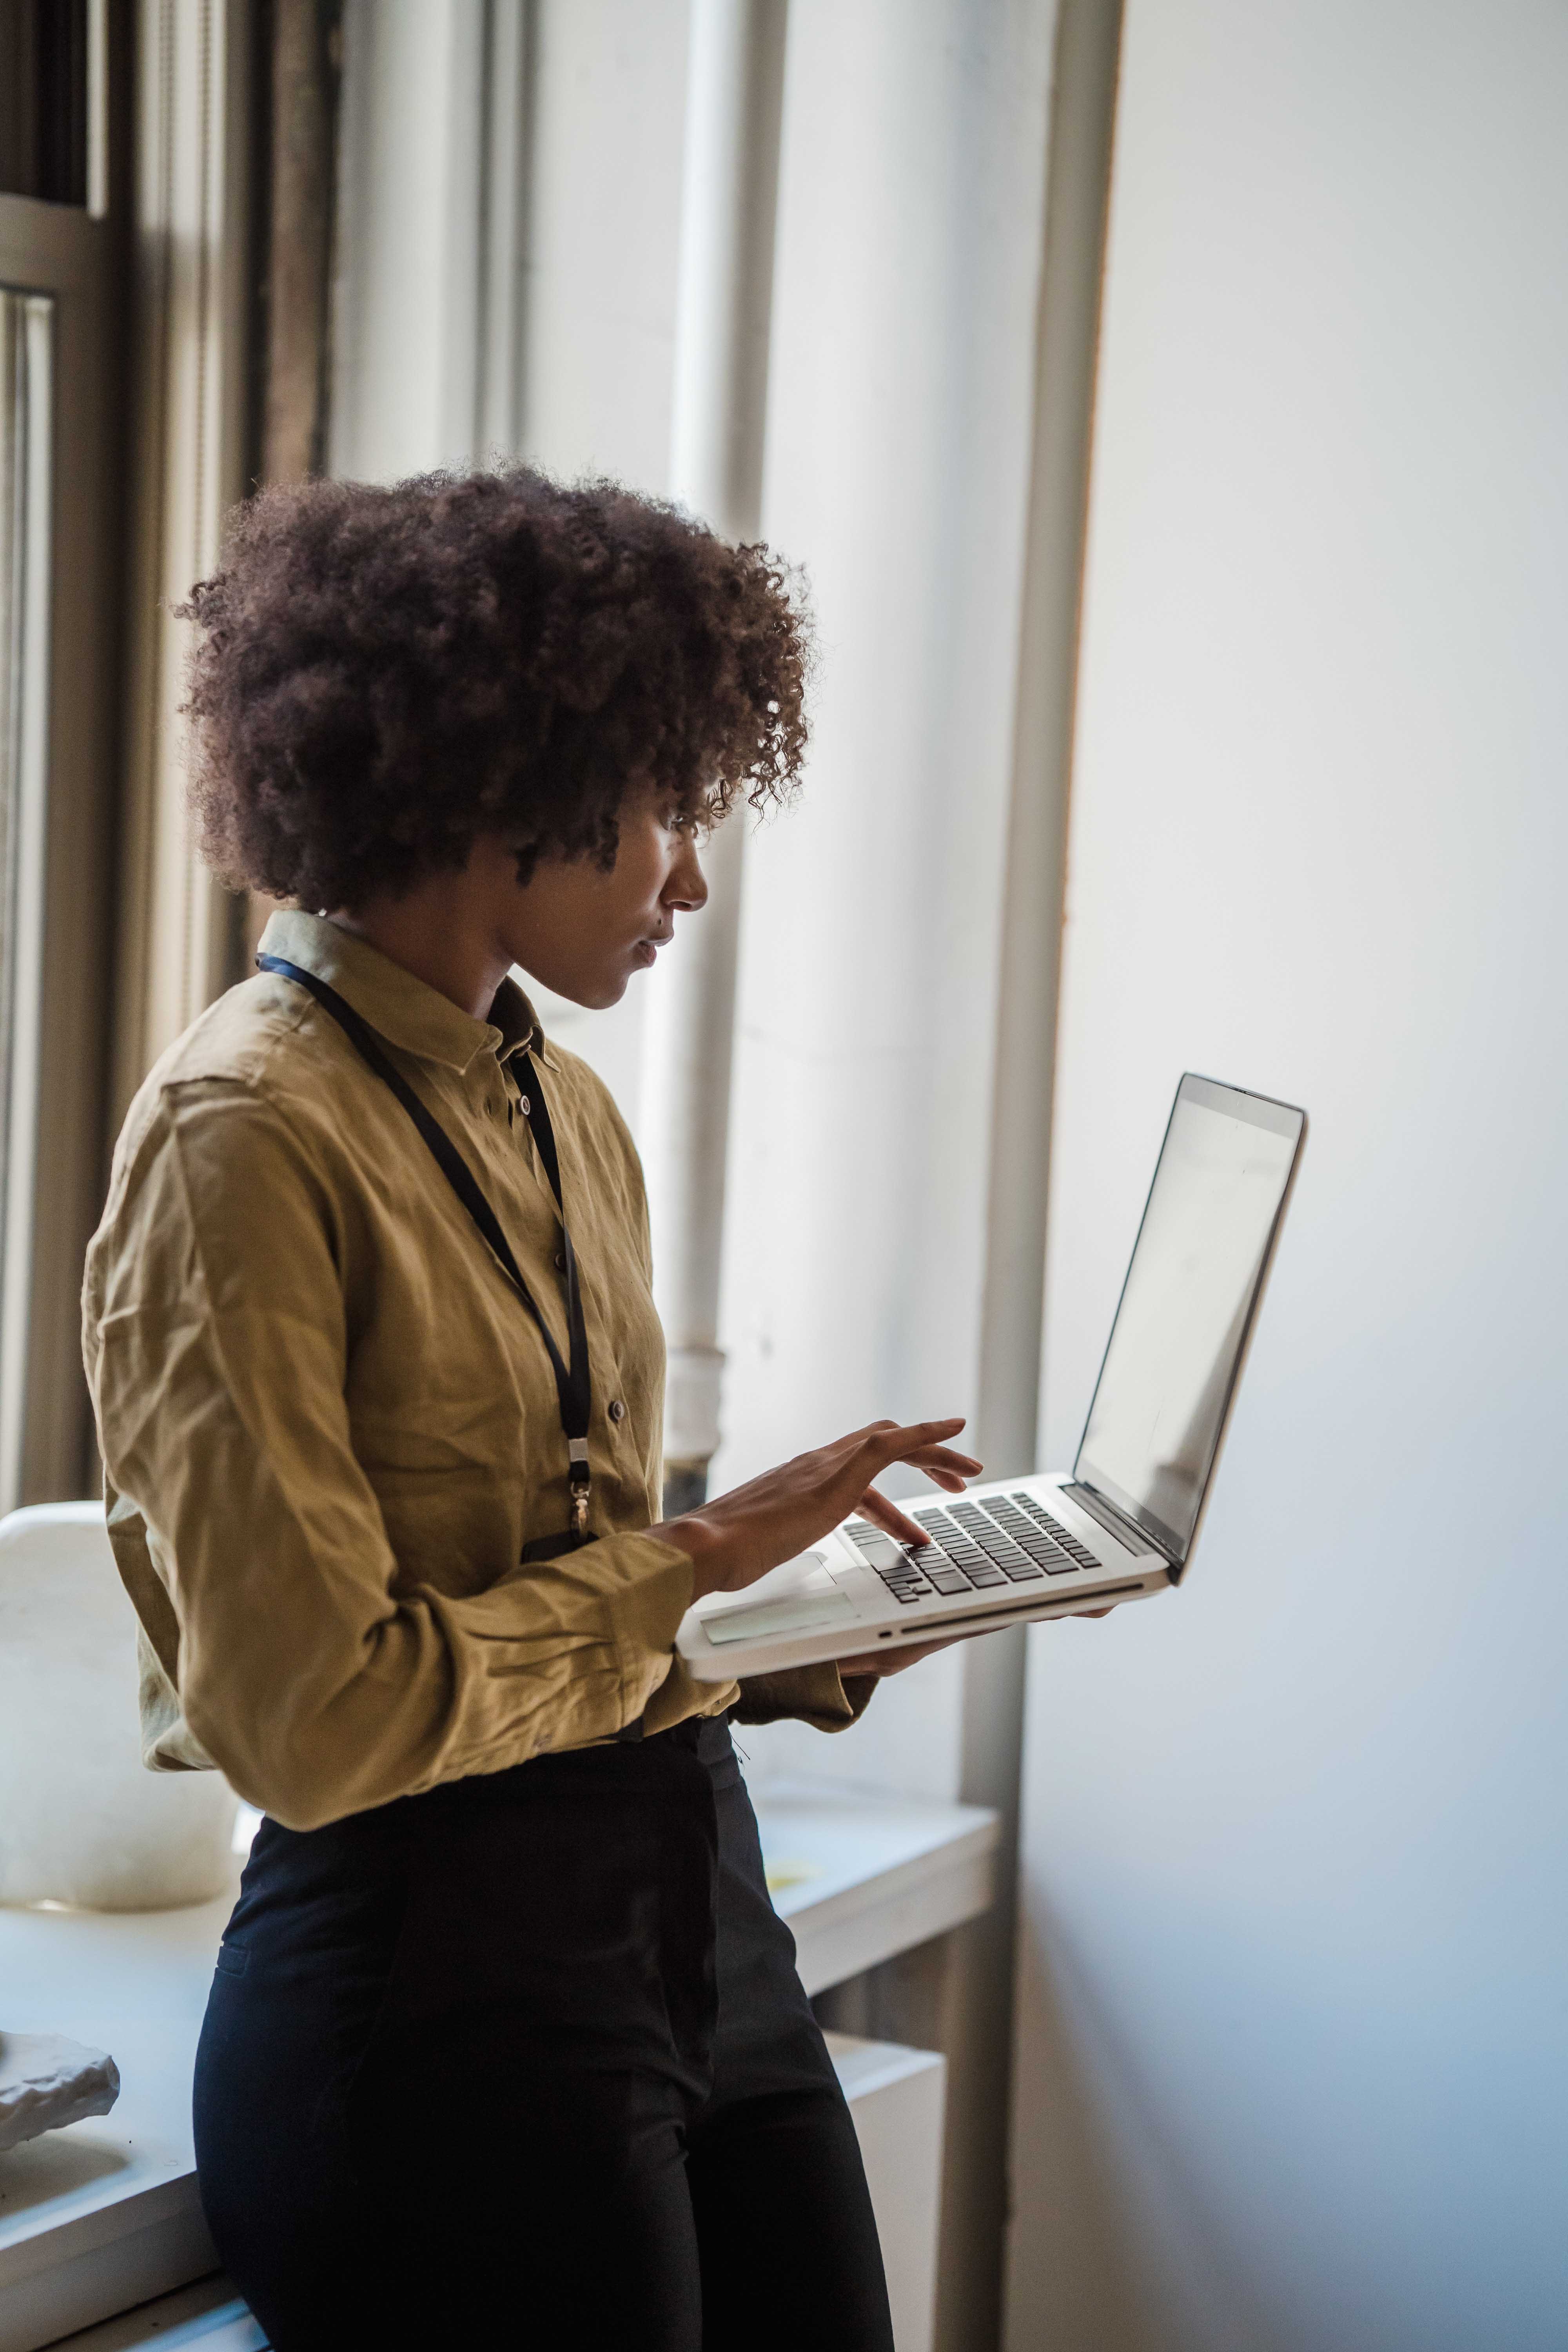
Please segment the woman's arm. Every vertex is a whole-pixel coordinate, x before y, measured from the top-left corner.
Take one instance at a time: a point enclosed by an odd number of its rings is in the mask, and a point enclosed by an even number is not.
[[[168,1087],[121,1179],[89,1262],[85,1348],[108,1479],[145,1519],[150,1555],[167,1586],[178,1631],[177,1684],[188,1730],[242,1794],[292,1827],[307,1828],[471,1770],[500,1769],[545,1749],[609,1737],[639,1716],[669,1670],[674,1635],[693,1592],[690,1560],[659,1533],[620,1534],[527,1570],[499,1561],[489,1589],[461,1597],[403,1586],[377,1500],[353,1447],[344,1391],[348,1344],[337,1209],[285,1118],[247,1087],[226,1079]]]

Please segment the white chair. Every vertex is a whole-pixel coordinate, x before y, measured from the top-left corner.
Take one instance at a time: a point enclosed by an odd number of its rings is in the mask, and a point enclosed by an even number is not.
[[[138,1726],[135,1619],[110,1552],[102,1505],[84,1502],[24,1507],[0,1520],[0,1905],[51,1903],[106,1911],[169,1909],[210,1899],[232,1885],[236,1797],[217,1772],[153,1774],[142,1765]]]

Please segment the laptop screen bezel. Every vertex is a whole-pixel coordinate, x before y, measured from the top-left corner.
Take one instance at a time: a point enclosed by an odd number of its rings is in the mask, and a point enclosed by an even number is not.
[[[1215,1468],[1300,1153],[1307,1117],[1300,1108],[1188,1072],[1178,1084],[1110,1330],[1074,1464],[1073,1475],[1144,1534],[1177,1570],[1184,1566],[1195,1538]],[[1084,1450],[1131,1276],[1178,1108],[1188,1101],[1290,1139],[1291,1156],[1264,1247],[1222,1406],[1190,1533],[1184,1539],[1089,1462]]]

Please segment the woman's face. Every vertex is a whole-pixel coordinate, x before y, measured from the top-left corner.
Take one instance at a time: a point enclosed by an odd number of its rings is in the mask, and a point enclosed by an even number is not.
[[[542,857],[525,886],[518,886],[514,855],[498,839],[487,839],[477,853],[493,871],[499,938],[511,961],[552,992],[586,1007],[604,1008],[619,1001],[635,971],[653,965],[657,948],[672,939],[676,914],[700,909],[709,895],[698,856],[696,827],[676,815],[669,799],[647,788],[633,788],[622,806],[616,862],[606,873],[591,858]]]

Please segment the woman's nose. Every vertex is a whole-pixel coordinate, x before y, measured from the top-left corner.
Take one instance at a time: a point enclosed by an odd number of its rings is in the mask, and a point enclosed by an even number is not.
[[[709,894],[709,887],[695,847],[689,846],[672,872],[662,895],[665,902],[673,910],[697,911],[705,904]]]

